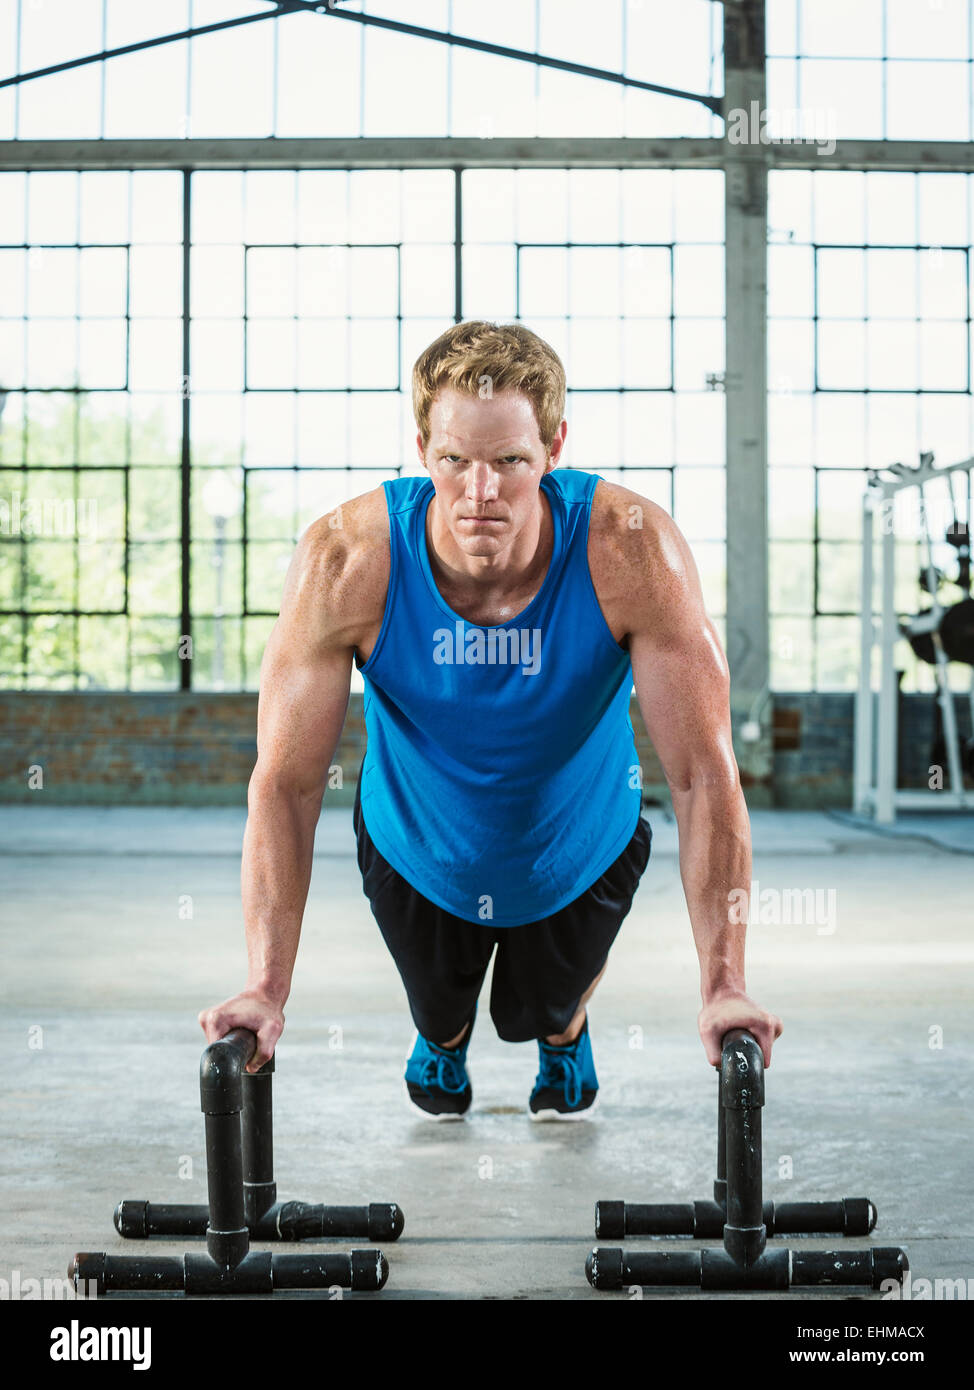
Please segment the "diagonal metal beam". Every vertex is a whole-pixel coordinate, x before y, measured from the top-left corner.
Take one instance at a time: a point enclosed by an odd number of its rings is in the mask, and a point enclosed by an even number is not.
[[[361,12],[333,8],[332,2],[324,3],[320,0],[281,0],[280,8],[290,12],[308,12],[329,15],[361,24],[462,47],[540,66],[586,76],[628,87],[653,92],[700,103],[717,115],[721,115],[723,98],[647,82],[616,72],[453,34]]]
[[[272,10],[173,33],[66,61],[62,63],[0,79],[0,89],[123,55],[221,30],[296,13],[316,13],[491,54],[609,82],[626,87],[698,102],[717,115],[721,115],[722,97],[701,94],[643,81],[624,74],[414,25],[378,16],[336,9],[318,0],[280,0]]]
[[[27,81],[55,74],[115,57],[222,30],[278,17],[288,11],[280,5],[273,10],[253,15],[244,16],[160,36],[128,45],[87,55],[44,68],[0,79],[0,89],[21,84]]]

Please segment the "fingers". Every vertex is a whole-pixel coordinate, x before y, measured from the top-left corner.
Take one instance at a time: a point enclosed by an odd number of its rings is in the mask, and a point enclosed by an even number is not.
[[[256,1035],[256,1048],[245,1068],[249,1074],[254,1074],[269,1061],[283,1031],[284,1017],[272,1004],[252,996],[238,996],[200,1012],[198,1020],[208,1042],[215,1042],[226,1036],[233,1028],[247,1028]]]
[[[726,1020],[718,1023],[702,1021],[700,1033],[708,1063],[715,1068],[720,1068],[724,1040],[731,1034],[738,1030],[749,1032],[761,1048],[766,1070],[771,1067],[773,1043],[783,1033],[783,1023],[779,1017],[761,1010],[754,1012],[743,1010],[729,1014]]]
[[[279,1024],[274,1021],[267,1021],[256,1031],[257,1041],[257,1047],[246,1067],[247,1073],[254,1074],[269,1061],[273,1054],[277,1043],[283,1030],[283,1024]]]

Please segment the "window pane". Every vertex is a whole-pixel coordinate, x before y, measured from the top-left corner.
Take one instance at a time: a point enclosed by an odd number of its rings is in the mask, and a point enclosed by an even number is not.
[[[80,288],[79,311],[82,316],[118,318],[127,313],[126,282],[127,273],[126,252],[121,248],[90,247],[80,250]],[[181,307],[177,298],[169,312],[179,312]]]
[[[862,508],[866,482],[864,473],[831,471],[820,473],[818,478],[819,500],[819,536],[824,539],[858,540],[862,530]]]
[[[35,388],[52,387],[69,387],[75,384],[76,374],[78,325],[75,319],[40,319],[27,321],[27,357],[26,376],[28,385]],[[108,364],[90,363],[92,373],[110,377],[108,381],[103,380],[97,384],[124,385],[124,365],[120,375],[117,355],[115,362]]]
[[[191,546],[191,609],[194,615],[234,614],[241,612],[242,598],[242,548],[236,543],[193,542]]]
[[[352,247],[348,254],[348,312],[354,316],[386,316],[396,313],[399,291],[398,254],[394,248]],[[435,305],[426,307],[426,312],[435,312]],[[452,310],[452,298],[447,306],[447,311]]]
[[[725,335],[723,320],[677,320],[674,326],[674,385],[677,390],[690,390],[697,391],[706,389],[708,378],[724,372]]]
[[[292,542],[257,541],[248,546],[247,567],[247,612],[262,612],[275,614],[279,611],[285,576],[295,548]]]
[[[797,540],[810,541],[813,535],[814,507],[813,472],[807,468],[789,468],[785,469],[772,467],[769,471],[769,533],[772,540]]]
[[[326,316],[344,316],[348,310],[349,249],[341,246],[312,246],[298,248],[297,257],[300,313],[305,317]]]
[[[255,690],[259,689],[259,674],[264,651],[275,621],[275,617],[248,617],[243,619],[243,637],[245,670],[244,689]]]
[[[181,601],[181,553],[179,543],[135,543],[129,547],[129,607],[132,615],[168,616],[179,612]]]
[[[83,610],[122,611],[125,602],[124,579],[124,543],[116,541],[91,541],[83,537],[78,544],[79,578],[78,607]]]
[[[695,469],[688,473],[678,468],[675,473],[675,520],[689,541],[722,539],[726,533],[724,470]]]
[[[626,387],[663,389],[672,386],[672,369],[671,356],[674,339],[669,318],[624,318],[621,323],[622,355],[621,375],[603,383],[612,387],[619,382]],[[687,385],[700,385],[694,381]],[[574,381],[574,374],[569,378]]]
[[[859,317],[864,313],[864,259],[862,251],[853,249],[834,250],[826,248],[819,251],[817,266],[818,277],[817,292],[818,314],[824,318],[836,317],[844,319]],[[910,270],[914,269],[911,253],[902,253],[909,257]],[[901,253],[886,253],[895,256]]]
[[[33,539],[26,547],[26,578],[25,607],[34,610],[54,610],[75,607],[75,548],[73,542],[66,540],[52,541]]]
[[[122,470],[102,470],[86,469],[78,474],[77,489],[77,533],[91,540],[125,539],[125,521],[124,474]]]
[[[226,391],[241,391],[244,384],[244,326],[241,320],[195,319],[191,325],[191,381],[193,392]],[[259,321],[249,324],[248,338],[260,342],[264,324]]]
[[[568,254],[566,249],[554,247],[537,248],[523,247],[520,252],[518,268],[518,313],[526,317],[568,314]]]
[[[182,380],[182,331],[180,323],[159,319],[133,319],[130,325],[130,357],[129,382],[132,390],[163,390],[179,392]]]
[[[226,246],[214,247],[197,245],[192,248],[191,277],[191,311],[193,316],[236,316],[244,313],[244,251],[242,246]],[[309,254],[300,251],[298,256]]]
[[[618,249],[605,247],[573,247],[568,252],[568,312],[577,315],[602,316],[619,315],[622,310],[621,262]],[[554,306],[547,312],[560,312]]]
[[[81,320],[77,328],[78,344],[78,384],[90,389],[124,388],[126,384],[127,325],[124,319]],[[173,385],[178,384],[178,374],[174,374],[170,380]],[[148,364],[143,360],[140,365],[145,369]],[[146,339],[144,335],[140,341],[145,345]]]
[[[491,321],[513,318],[516,312],[515,299],[515,251],[513,247],[466,245],[463,252],[463,303],[465,315],[473,318],[484,317]]]
[[[129,199],[130,195],[130,173],[123,170],[88,171],[82,172],[80,188],[80,241],[85,242],[127,242],[130,237]]]
[[[10,531],[10,523],[6,523],[0,536],[0,610],[19,609],[24,606],[22,602],[22,567],[24,559],[24,545],[20,540],[11,538]],[[19,509],[17,494],[5,494],[3,498],[4,508]]]
[[[769,546],[769,574],[770,612],[781,615],[795,614],[808,615],[813,609],[813,549],[811,545],[783,542],[771,542]]]
[[[816,690],[853,690],[857,689],[860,660],[860,624],[858,619],[821,618],[816,621]]]
[[[824,613],[837,612],[855,613],[860,606],[861,547],[853,543],[835,543],[821,542],[819,546],[818,594],[819,611]]]
[[[293,388],[296,374],[296,346],[297,326],[294,319],[267,319],[251,319],[247,325],[246,344],[246,382],[250,390],[263,390]],[[307,332],[307,325],[302,325],[302,330]]]
[[[365,473],[358,470],[351,472],[335,469],[325,470],[302,471],[297,474],[298,494],[298,511],[296,531],[301,532],[316,519],[331,513],[337,524],[340,514],[336,509],[351,497],[370,490],[379,485],[384,475],[380,471]]]
[[[5,618],[0,615],[0,688],[13,689],[22,687],[24,683],[24,672],[21,618]]]
[[[180,316],[182,312],[182,248],[174,246],[134,246],[131,253],[130,313],[135,316]]]
[[[818,384],[821,389],[862,390],[866,384],[866,332],[863,323],[847,321],[822,322],[818,324],[816,365]],[[911,371],[915,372],[915,355],[911,360]],[[874,379],[870,384],[879,385]]]
[[[78,251],[74,249],[61,249],[46,247],[33,247],[28,254],[28,279],[27,312],[32,318],[72,315],[77,311],[78,295]]]
[[[246,293],[247,313],[252,318],[279,318],[296,313],[296,253],[293,247],[250,247],[246,259]]]
[[[96,617],[80,616],[79,621],[79,689],[125,689],[127,685],[127,619],[123,617]]]
[[[275,470],[270,472],[252,470],[247,473],[247,532],[249,540],[291,540],[296,534],[296,474],[292,471]]]
[[[785,692],[793,690],[806,691],[813,688],[813,649],[812,620],[807,618],[772,617],[770,625],[771,637],[771,685],[773,690]]]
[[[151,689],[177,689],[180,681],[180,661],[179,657],[180,637],[178,620],[133,617],[130,621],[131,665],[131,686],[132,690]]]
[[[869,249],[866,253],[866,274],[868,281],[868,292],[866,300],[866,311],[870,317],[896,318],[901,317],[915,318],[917,313],[917,252],[909,250]],[[849,309],[849,314],[860,313],[862,308]],[[844,317],[840,307],[837,312],[839,317]],[[855,302],[861,306],[861,296]]]
[[[44,615],[28,619],[27,626],[28,658],[26,682],[29,688],[71,689],[74,685],[74,644],[75,626],[74,619],[57,615]]]

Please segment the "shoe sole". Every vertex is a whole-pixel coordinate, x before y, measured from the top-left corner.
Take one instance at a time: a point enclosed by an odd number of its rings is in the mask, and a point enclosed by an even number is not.
[[[406,1089],[404,1094],[408,1108],[416,1115],[425,1120],[437,1122],[448,1121],[464,1121],[470,1112],[470,1107],[462,1113],[454,1112],[444,1112],[437,1114],[427,1111],[416,1105]]]
[[[445,1112],[437,1114],[425,1110],[414,1102],[404,1081],[404,1094],[407,1105],[410,1111],[425,1120],[436,1122],[449,1121],[463,1121],[470,1112],[472,1105],[472,1085],[471,1089],[471,1102],[463,1113],[453,1112]],[[405,1056],[404,1060],[407,1066],[419,1037],[417,1032],[409,1052]]]
[[[536,1112],[532,1111],[529,1105],[526,1113],[533,1122],[563,1121],[581,1121],[590,1118],[599,1105],[599,1097],[597,1093],[592,1104],[582,1110],[571,1112],[562,1112],[550,1108]]]

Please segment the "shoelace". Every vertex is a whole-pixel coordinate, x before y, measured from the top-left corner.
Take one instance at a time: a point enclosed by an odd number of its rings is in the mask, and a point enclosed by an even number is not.
[[[457,1059],[438,1053],[424,1060],[421,1071],[421,1085],[428,1089],[433,1085],[445,1092],[456,1094],[462,1092],[467,1084],[462,1063]]]
[[[541,1067],[536,1084],[540,1087],[553,1087],[562,1082],[565,1102],[569,1107],[577,1106],[581,1099],[582,1089],[581,1068],[574,1056],[560,1053],[541,1052]]]

